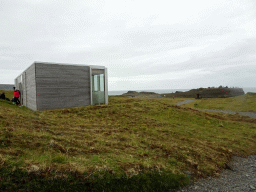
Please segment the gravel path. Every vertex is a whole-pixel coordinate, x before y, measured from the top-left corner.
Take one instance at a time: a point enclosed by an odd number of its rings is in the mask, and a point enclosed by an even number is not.
[[[233,160],[230,164],[231,170],[224,170],[220,175],[220,177],[216,178],[212,177],[207,179],[202,179],[197,182],[195,182],[178,191],[181,192],[251,192],[256,191],[256,155],[254,156],[250,156],[246,158],[238,157],[234,157]],[[240,115],[244,116],[248,116],[256,119],[256,112],[239,112],[222,110],[202,109],[197,109],[197,110],[213,112],[217,112],[234,114],[238,113]],[[175,105],[181,105],[195,101],[193,100],[186,100]]]
[[[205,109],[196,109],[199,110],[203,111],[216,112],[224,113],[233,114],[238,114],[242,116],[248,116],[252,118],[256,119],[256,112],[238,112],[234,111],[222,110]]]
[[[183,101],[175,104],[179,106],[185,104],[192,102],[194,102],[194,100],[185,100]]]
[[[256,156],[250,156],[246,158],[238,157],[234,157],[233,161],[230,164],[231,170],[224,170],[220,175],[220,177],[216,178],[214,178],[202,179],[178,191],[181,192],[251,192],[255,191],[256,192]]]
[[[217,112],[231,114],[238,114],[242,116],[248,116],[252,118],[256,119],[256,112],[242,112],[234,111],[222,110],[206,109],[200,109],[196,108],[197,110],[204,111],[213,112]],[[177,103],[175,104],[178,105],[180,105],[178,106],[192,102],[194,102],[194,100],[185,100],[185,101]]]

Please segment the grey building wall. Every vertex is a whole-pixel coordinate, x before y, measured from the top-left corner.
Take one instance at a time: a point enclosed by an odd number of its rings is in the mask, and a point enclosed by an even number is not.
[[[20,100],[21,104],[33,110],[37,110],[36,95],[36,89],[35,70],[35,64],[33,64],[28,68],[19,76],[15,79],[15,86],[20,92]]]
[[[23,72],[22,77],[22,83],[23,91],[22,89],[23,97],[23,105],[33,110],[37,110],[37,106],[36,89],[36,84],[35,73],[36,67],[35,69],[35,64],[32,64],[27,70]]]
[[[37,110],[44,110],[60,108],[67,108],[79,106],[83,106],[90,105],[91,98],[90,95],[90,67],[88,66],[69,65],[55,64],[35,63],[36,69],[36,84]]]
[[[24,107],[27,102],[27,97],[26,86],[26,82],[25,84],[26,80],[26,74],[25,76],[26,72],[23,72],[22,75],[22,81],[23,79],[22,85],[22,89],[24,89],[20,92],[22,92],[21,95],[21,102],[22,100],[21,105],[24,105]]]

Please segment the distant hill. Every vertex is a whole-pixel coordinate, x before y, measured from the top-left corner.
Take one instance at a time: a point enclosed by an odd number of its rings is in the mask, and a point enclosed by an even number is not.
[[[0,90],[13,90],[14,85],[12,84],[0,84]]]
[[[177,91],[174,93],[161,94],[162,96],[169,97],[175,96],[175,97],[194,98],[200,97],[201,98],[221,98],[232,97],[236,96],[243,95],[245,94],[242,88],[236,88],[220,87],[216,88],[212,87],[213,88],[207,87],[209,88],[190,89],[192,90],[185,92],[179,92]]]
[[[140,92],[134,91],[129,91],[126,93],[122,94],[122,96],[135,97],[145,97],[160,98],[161,96],[161,95],[154,92],[148,92],[144,91]]]
[[[147,97],[155,97],[155,98],[159,97],[163,97],[167,98],[168,97],[172,97],[191,98],[221,98],[232,97],[236,96],[243,95],[245,94],[243,89],[241,88],[235,88],[221,87],[221,86],[217,88],[212,87],[204,88],[192,89],[188,91],[183,92],[181,91],[177,91],[174,93],[169,93],[159,94],[152,92],[143,92],[129,91],[126,93],[122,94],[122,96],[137,97],[142,97],[140,96]]]

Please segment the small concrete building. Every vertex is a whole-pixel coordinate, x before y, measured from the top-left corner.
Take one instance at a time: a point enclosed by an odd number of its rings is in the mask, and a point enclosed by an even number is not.
[[[103,66],[80,65],[38,62],[34,62],[31,66],[26,69],[22,74],[15,79],[15,86],[21,93],[20,100],[22,105],[27,107],[35,111],[37,111],[61,108],[68,108],[80,106],[85,106],[99,104],[108,104],[108,80],[107,69]]]

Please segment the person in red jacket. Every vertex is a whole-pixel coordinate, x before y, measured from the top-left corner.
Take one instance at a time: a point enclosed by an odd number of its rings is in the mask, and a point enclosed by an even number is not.
[[[16,104],[17,105],[21,104],[20,103],[19,99],[20,93],[20,91],[16,89],[15,88],[14,95],[14,101]]]

